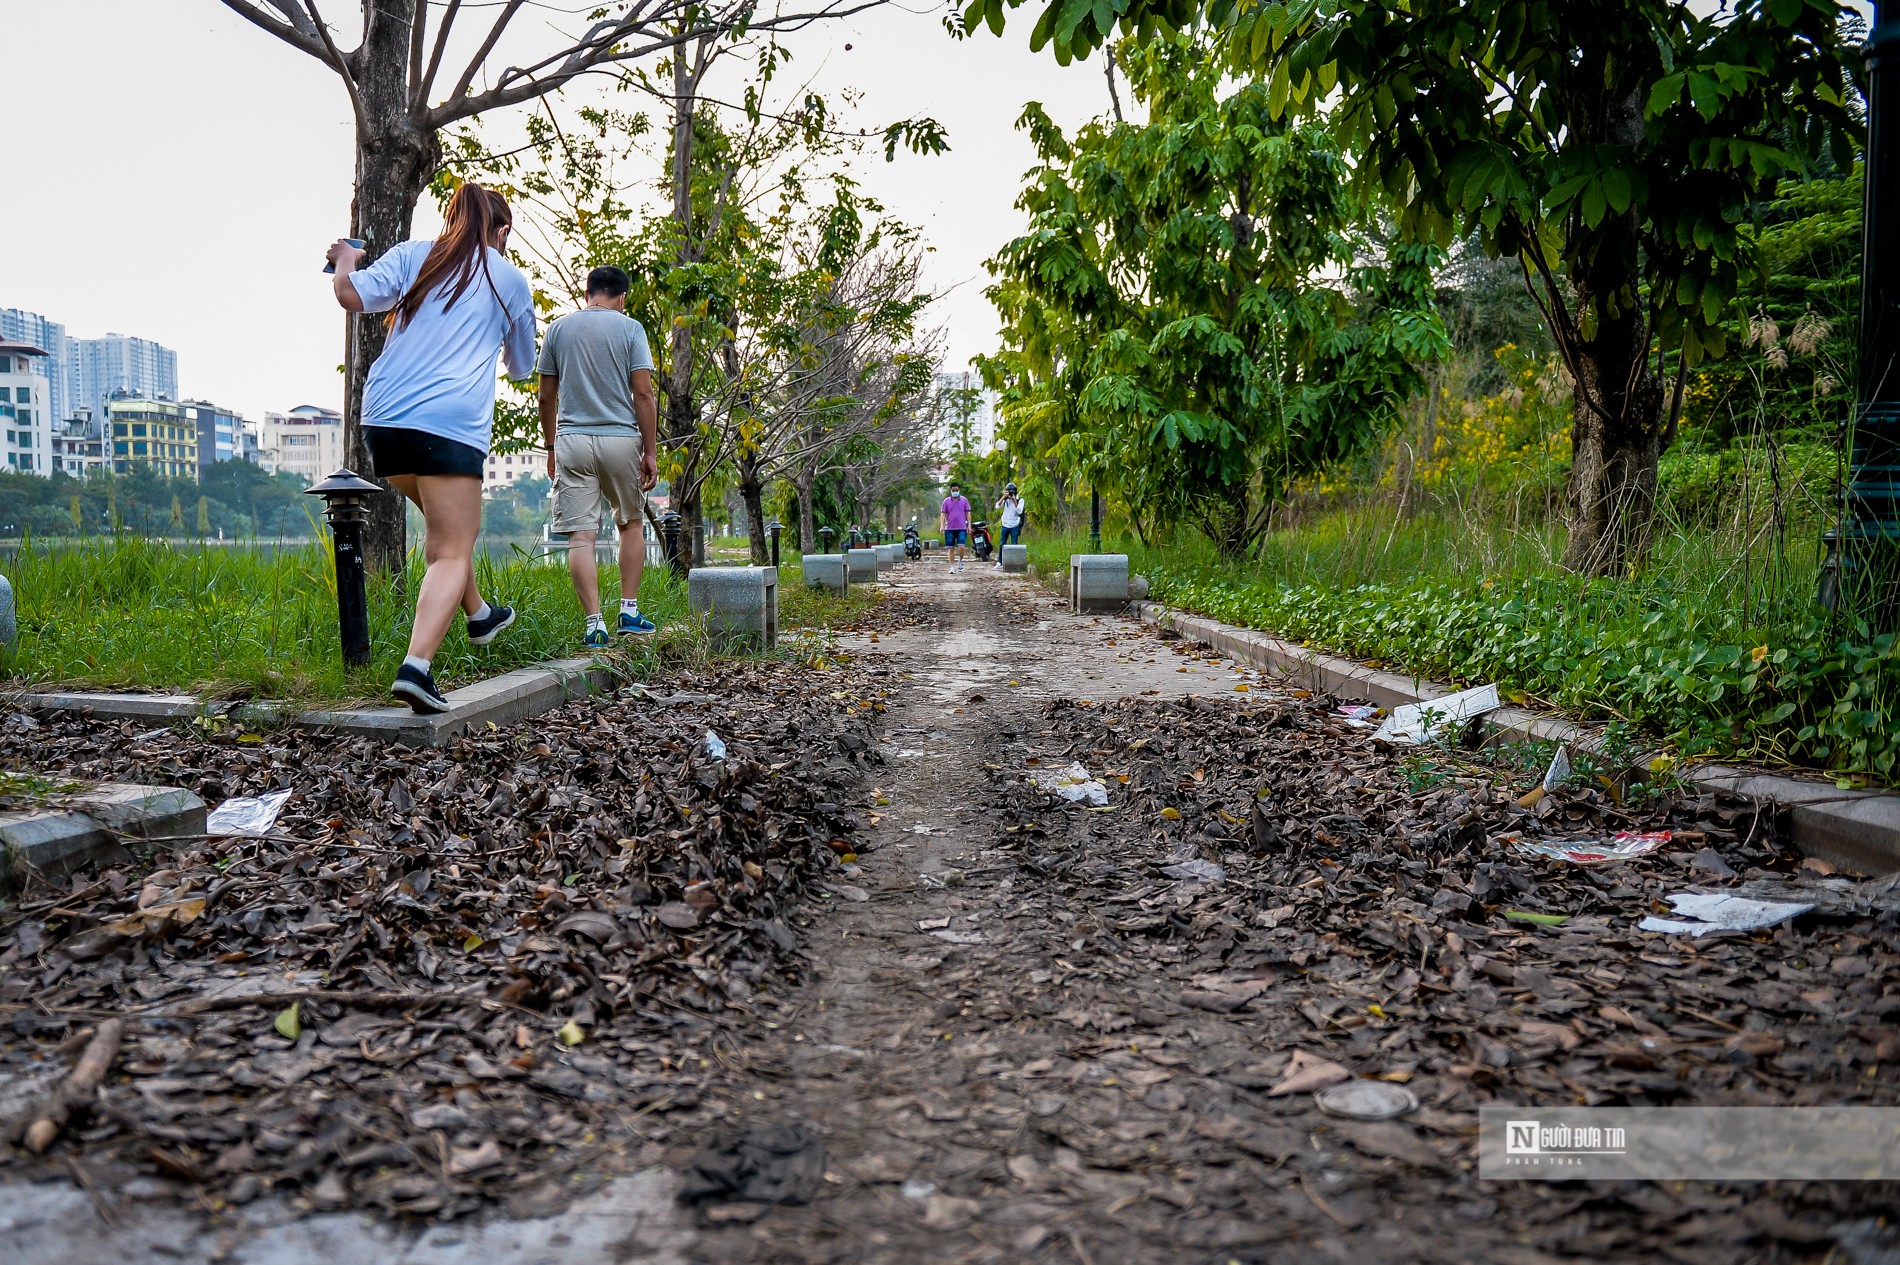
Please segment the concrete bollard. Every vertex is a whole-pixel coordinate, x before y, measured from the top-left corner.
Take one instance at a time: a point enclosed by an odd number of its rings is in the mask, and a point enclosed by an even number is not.
[[[777,567],[704,567],[691,570],[688,575],[689,605],[694,612],[703,616],[710,636],[721,650],[740,647],[769,650],[776,646],[778,619]]]
[[[881,577],[894,570],[902,558],[902,544],[879,544],[874,547],[877,565],[877,573]]]
[[[875,549],[870,547],[849,549],[845,554],[848,580],[852,584],[875,583],[878,577],[877,555]]]
[[[815,554],[803,556],[802,566],[805,585],[809,588],[817,588],[842,594],[848,592],[848,580],[845,555],[841,554]]]
[[[1002,547],[1000,553],[1001,569],[1005,574],[1025,574],[1028,566],[1027,546],[1019,544],[1010,544]]]
[[[1075,613],[1094,613],[1117,612],[1128,602],[1129,580],[1129,560],[1127,555],[1111,554],[1079,554],[1071,556],[1070,567],[1071,611]]]

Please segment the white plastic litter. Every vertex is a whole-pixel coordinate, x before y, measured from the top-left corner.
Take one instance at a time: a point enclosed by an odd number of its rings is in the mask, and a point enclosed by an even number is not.
[[[1487,685],[1419,703],[1402,705],[1394,709],[1372,736],[1374,740],[1400,745],[1419,745],[1449,729],[1454,730],[1470,720],[1498,709],[1500,701],[1496,685]]]
[[[1371,1120],[1393,1119],[1417,1109],[1419,1104],[1415,1095],[1403,1086],[1387,1082],[1359,1079],[1352,1079],[1322,1090],[1316,1094],[1316,1105],[1328,1113],[1356,1119]]]
[[[1813,904],[1756,900],[1724,893],[1677,893],[1664,898],[1683,919],[1648,916],[1639,924],[1640,930],[1696,936],[1722,930],[1752,931],[1776,925],[1812,910]]]
[[[1093,778],[1080,761],[1071,764],[1066,770],[1041,772],[1035,775],[1037,785],[1066,801],[1096,807],[1105,807],[1108,803],[1108,793],[1105,784]]]
[[[706,733],[704,740],[705,751],[709,758],[715,761],[722,761],[726,758],[727,752],[726,743],[714,732],[710,730]]]
[[[1567,747],[1560,745],[1555,751],[1542,783],[1542,788],[1547,792],[1554,791],[1566,783],[1572,775],[1573,770]]]
[[[1168,877],[1180,880],[1190,880],[1206,882],[1216,882],[1225,881],[1226,871],[1218,864],[1199,858],[1162,867],[1161,872]]]
[[[265,835],[272,829],[283,807],[293,793],[290,788],[257,797],[236,797],[223,801],[206,816],[206,832],[209,837],[218,838]]]

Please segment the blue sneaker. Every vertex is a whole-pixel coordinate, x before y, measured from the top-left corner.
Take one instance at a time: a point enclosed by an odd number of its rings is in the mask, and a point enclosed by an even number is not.
[[[480,646],[493,642],[498,635],[515,621],[516,613],[512,606],[491,604],[488,615],[480,620],[470,618],[467,622],[467,638],[470,644]]]
[[[599,649],[607,648],[611,643],[611,639],[604,625],[588,627],[584,635],[583,640],[584,645],[590,648]]]
[[[656,629],[656,624],[641,613],[629,613],[622,611],[619,616],[617,630],[618,635],[633,635],[653,633]]]

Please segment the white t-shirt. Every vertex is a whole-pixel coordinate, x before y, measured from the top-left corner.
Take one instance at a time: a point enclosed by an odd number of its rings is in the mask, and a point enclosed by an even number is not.
[[[1001,527],[1012,528],[1020,526],[1024,517],[1024,504],[1021,498],[1005,496],[999,504],[1001,508]]]
[[[496,358],[498,350],[505,354],[508,376],[520,381],[534,372],[535,324],[532,291],[527,279],[498,250],[487,250],[487,277],[479,269],[455,306],[445,308],[446,288],[431,292],[408,322],[393,330],[366,378],[362,424],[416,429],[489,451],[497,392]],[[435,242],[411,240],[393,247],[370,266],[349,275],[366,312],[382,313],[395,307],[413,284]]]

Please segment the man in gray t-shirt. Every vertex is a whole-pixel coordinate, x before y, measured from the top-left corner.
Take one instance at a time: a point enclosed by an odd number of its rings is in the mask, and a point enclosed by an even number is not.
[[[583,643],[596,649],[610,644],[601,605],[595,550],[603,501],[612,508],[619,533],[621,596],[616,632],[623,634],[652,633],[655,625],[638,610],[637,596],[645,555],[643,493],[656,485],[657,409],[652,380],[653,363],[644,327],[624,312],[630,280],[622,269],[605,265],[589,272],[587,308],[558,318],[546,333],[539,361],[539,411],[554,490],[551,531],[567,534],[569,571],[586,618]]]

